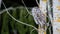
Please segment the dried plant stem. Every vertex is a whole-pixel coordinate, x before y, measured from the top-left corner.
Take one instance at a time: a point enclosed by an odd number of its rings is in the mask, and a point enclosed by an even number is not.
[[[39,24],[38,26],[38,34],[46,34],[46,31],[41,28]]]
[[[38,34],[41,34],[40,24],[39,26],[38,24]]]

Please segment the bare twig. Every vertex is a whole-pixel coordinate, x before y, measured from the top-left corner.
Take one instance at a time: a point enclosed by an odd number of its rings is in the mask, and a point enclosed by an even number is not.
[[[8,15],[13,19],[18,22],[24,25],[30,26],[31,27],[37,30],[37,28],[29,24],[27,24],[16,19],[10,14],[6,8],[5,3],[4,5],[4,1],[3,4],[6,10]]]
[[[37,29],[32,29],[34,30],[31,30],[30,34],[32,34],[33,31]]]
[[[22,2],[24,5],[27,11],[30,15],[32,15],[28,9],[27,8],[23,0],[22,1]]]

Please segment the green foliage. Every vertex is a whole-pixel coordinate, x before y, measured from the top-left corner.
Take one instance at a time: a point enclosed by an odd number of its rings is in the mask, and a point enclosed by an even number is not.
[[[2,27],[1,34],[15,34],[13,33],[22,34],[30,34],[30,32],[33,28],[19,23],[12,19],[7,13],[8,12],[6,12],[2,14],[2,18],[3,22],[2,23]],[[34,26],[36,26],[35,22],[34,21],[32,16],[28,14],[27,10],[24,8],[19,8],[15,9],[9,10],[9,12],[12,16],[20,21],[24,22],[25,23],[30,24]],[[37,34],[37,31],[35,30],[31,33],[33,34]],[[15,31],[16,31],[16,32],[15,33]]]
[[[4,13],[2,19],[3,17],[2,29],[1,34],[9,34],[8,25],[8,14],[6,13]]]

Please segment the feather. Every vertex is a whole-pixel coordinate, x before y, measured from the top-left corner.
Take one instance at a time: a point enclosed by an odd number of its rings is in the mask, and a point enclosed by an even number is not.
[[[46,23],[46,17],[44,13],[37,7],[33,8],[32,9],[32,14],[34,19],[36,23],[37,24],[41,24],[39,25],[44,26]]]

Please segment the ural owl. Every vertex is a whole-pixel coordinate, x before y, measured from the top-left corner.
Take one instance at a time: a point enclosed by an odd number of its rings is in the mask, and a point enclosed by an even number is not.
[[[46,17],[44,13],[37,7],[33,8],[32,9],[32,15],[36,23],[37,24],[41,25],[41,27],[45,26],[46,24]]]

